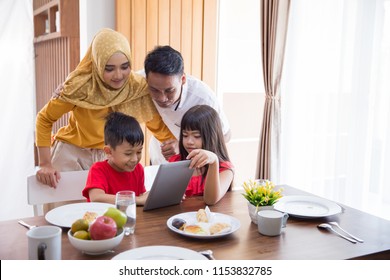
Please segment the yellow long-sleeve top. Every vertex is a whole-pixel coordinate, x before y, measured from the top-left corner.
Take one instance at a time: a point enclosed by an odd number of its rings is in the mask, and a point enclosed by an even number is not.
[[[52,125],[63,115],[70,112],[68,125],[60,128],[53,138],[82,148],[89,148],[102,149],[104,145],[104,132],[105,118],[112,108],[94,109],[87,109],[79,107],[58,98],[59,99],[51,99],[41,110],[37,115],[36,122],[36,146],[43,147],[51,146]],[[163,141],[175,138],[162,121],[160,115],[156,114],[152,120],[146,122],[146,126],[154,135],[158,140]]]

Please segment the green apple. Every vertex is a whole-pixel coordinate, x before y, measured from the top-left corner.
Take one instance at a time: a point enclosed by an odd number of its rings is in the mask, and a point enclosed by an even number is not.
[[[125,213],[114,207],[109,207],[103,215],[104,216],[111,217],[115,222],[117,226],[117,228],[122,228],[125,224],[127,221],[127,217]]]

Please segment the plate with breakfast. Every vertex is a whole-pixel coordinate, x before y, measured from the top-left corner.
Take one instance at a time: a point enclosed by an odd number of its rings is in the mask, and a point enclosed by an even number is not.
[[[103,215],[106,210],[110,207],[116,207],[112,204],[92,202],[86,202],[84,203],[79,203],[67,204],[53,209],[48,212],[45,216],[46,221],[54,225],[66,228],[70,228],[73,222],[78,219],[84,218],[90,221],[94,220],[98,216]]]
[[[232,234],[240,228],[240,221],[234,217],[224,214],[211,212],[207,206],[205,209],[200,209],[197,211],[191,212],[187,212],[175,215],[171,217],[167,221],[167,225],[169,229],[181,235],[201,239],[208,239],[217,238]]]

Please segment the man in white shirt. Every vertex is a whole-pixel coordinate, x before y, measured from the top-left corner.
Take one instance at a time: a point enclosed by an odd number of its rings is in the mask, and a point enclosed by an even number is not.
[[[186,111],[195,105],[200,105],[205,104],[211,106],[219,113],[226,142],[230,140],[231,135],[229,122],[218,101],[213,91],[202,81],[194,77],[184,73],[184,64],[183,59],[180,53],[169,46],[158,46],[147,54],[144,63],[144,73],[142,73],[146,78],[151,96],[156,107],[166,125],[176,137],[176,140],[171,140],[161,143],[152,136],[149,146],[151,160],[152,164],[160,164],[166,161],[171,156],[178,153],[178,141],[180,133],[180,126],[181,120]]]

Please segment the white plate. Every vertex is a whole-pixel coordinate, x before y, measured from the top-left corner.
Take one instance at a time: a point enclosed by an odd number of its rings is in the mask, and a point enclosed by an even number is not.
[[[73,222],[78,219],[83,218],[86,211],[95,212],[100,216],[103,215],[107,208],[116,206],[112,204],[102,203],[87,202],[85,203],[77,203],[64,205],[53,209],[46,214],[45,217],[46,221],[57,226],[70,228]]]
[[[172,246],[148,246],[144,247],[141,247],[129,250],[121,253],[112,258],[112,260],[181,260],[179,259],[186,260],[207,260],[207,258],[201,254],[195,251],[188,249],[180,247]]]
[[[321,198],[313,196],[284,196],[275,203],[274,207],[276,210],[288,213],[289,215],[301,218],[317,218],[329,216],[341,213],[342,209],[339,205],[331,201]]]
[[[186,212],[170,217],[167,221],[167,225],[169,229],[181,235],[195,238],[204,239],[209,239],[216,238],[228,235],[234,232],[240,228],[240,221],[234,217],[224,214],[211,212],[210,221],[211,219],[210,225],[216,222],[227,223],[231,225],[230,231],[226,231],[216,234],[212,235],[204,234],[206,235],[198,234],[194,234],[182,231],[172,226],[172,221],[177,218],[185,220],[187,223],[187,225],[194,224],[201,224],[203,228],[206,223],[197,223],[196,216],[197,212]]]

